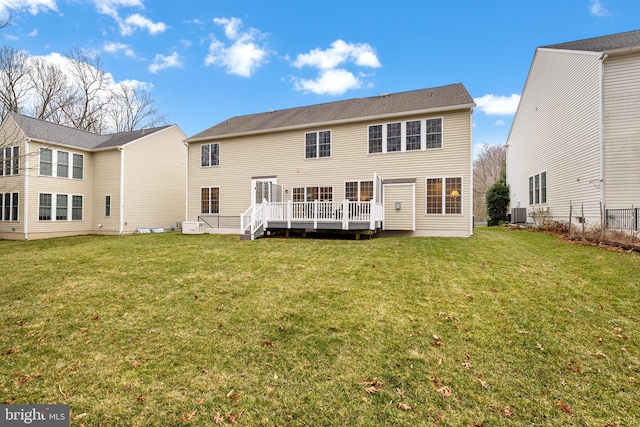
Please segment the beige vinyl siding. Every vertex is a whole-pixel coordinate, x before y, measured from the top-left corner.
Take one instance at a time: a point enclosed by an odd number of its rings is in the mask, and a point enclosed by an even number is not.
[[[0,239],[24,240],[24,223],[25,213],[24,209],[25,203],[24,190],[24,186],[26,171],[25,141],[24,136],[13,120],[5,120],[0,128],[0,149],[18,145],[20,148],[20,169],[18,175],[0,176],[0,193],[4,194],[9,193],[19,193],[18,221],[0,221]]]
[[[186,165],[186,148],[183,142],[185,136],[176,125],[139,139],[129,144],[124,147],[124,186],[125,190],[124,203],[124,232],[135,232],[136,228],[164,227],[168,228],[184,220],[185,211]],[[100,194],[102,200],[105,196]]]
[[[189,144],[189,220],[195,220],[200,213],[200,187],[220,187],[220,216],[239,216],[251,204],[250,189],[251,178],[257,176],[277,176],[277,182],[285,188],[284,199],[291,200],[292,187],[309,186],[333,186],[333,197],[335,201],[344,200],[344,182],[372,180],[374,172],[384,179],[415,178],[417,182],[416,191],[417,229],[460,235],[470,235],[470,170],[471,144],[470,112],[468,109],[431,115],[408,116],[387,121],[368,121],[279,132],[233,138],[206,141],[220,143],[220,167],[200,167],[200,147],[204,142],[194,142]],[[375,154],[368,154],[368,126],[392,122],[431,118],[443,117],[443,149]],[[424,212],[425,176],[454,176],[463,178],[464,215],[441,217],[425,217]],[[305,159],[305,132],[331,130],[331,158]]]
[[[391,184],[389,185],[384,185],[384,230],[393,230],[414,231],[414,226],[415,211],[414,202],[415,184]],[[398,201],[401,204],[400,209],[396,209],[395,205]]]
[[[93,176],[94,180],[93,195],[93,208],[92,227],[95,233],[100,234],[115,234],[119,233],[120,219],[120,151],[116,148],[113,149],[94,153],[94,163]],[[105,217],[105,195],[111,195],[111,217]]]
[[[92,233],[93,203],[92,191],[93,181],[93,154],[78,149],[35,142],[29,143],[30,151],[29,189],[28,238],[33,239],[73,235],[88,234]],[[61,194],[66,194],[70,196],[77,195],[83,196],[83,220],[51,221],[38,221],[39,195],[40,193]],[[59,149],[70,153],[69,159],[71,164],[72,154],[84,154],[83,179],[75,179],[50,176],[39,176],[39,148]],[[71,218],[71,209],[68,214]]]
[[[610,57],[605,62],[604,97],[604,132],[605,146],[604,152],[605,166],[605,201],[607,208],[630,208],[632,204],[637,208],[640,204],[640,72],[640,54]]]
[[[584,203],[586,216],[593,220],[599,219],[600,190],[598,182],[600,174],[600,101],[599,97],[600,77],[600,62],[597,54],[541,49],[537,50],[508,139],[507,158],[507,180],[510,187],[510,203],[513,208],[519,203],[521,207],[536,208],[548,208],[551,218],[567,221],[570,201],[577,207]],[[547,183],[547,203],[529,206],[529,177],[546,171]]]

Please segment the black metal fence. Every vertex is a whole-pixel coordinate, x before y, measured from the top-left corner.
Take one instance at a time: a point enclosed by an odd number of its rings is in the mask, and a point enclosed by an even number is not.
[[[198,222],[203,222],[208,228],[217,229],[240,229],[240,216],[198,216]]]
[[[638,231],[640,223],[640,208],[629,208],[627,209],[606,209],[606,227],[609,229],[618,229]]]

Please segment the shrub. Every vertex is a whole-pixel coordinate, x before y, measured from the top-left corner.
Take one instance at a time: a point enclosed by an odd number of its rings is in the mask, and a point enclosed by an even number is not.
[[[509,189],[506,183],[505,179],[500,179],[488,189],[485,198],[487,208],[488,226],[496,226],[506,222],[507,218],[506,219],[509,203]]]

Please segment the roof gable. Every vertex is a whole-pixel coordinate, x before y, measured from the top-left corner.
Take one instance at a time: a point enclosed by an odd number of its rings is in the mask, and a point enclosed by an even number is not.
[[[434,88],[397,93],[365,98],[359,98],[249,115],[233,117],[205,130],[193,136],[189,140],[239,134],[251,132],[265,132],[303,125],[308,125],[388,115],[406,112],[422,111],[457,106],[471,107],[475,105],[473,100],[462,84],[457,84]]]
[[[598,52],[602,52],[627,48],[640,47],[640,30],[633,31],[592,38],[557,44],[545,46],[541,46],[544,48],[585,51]]]
[[[122,146],[148,135],[170,127],[170,125],[160,127],[103,135],[95,134],[91,132],[79,130],[71,127],[25,116],[11,111],[9,114],[13,119],[28,139],[74,147],[87,150],[100,149]]]

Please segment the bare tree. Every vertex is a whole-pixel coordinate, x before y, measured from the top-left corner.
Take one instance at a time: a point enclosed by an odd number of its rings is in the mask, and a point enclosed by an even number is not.
[[[62,113],[64,108],[69,108],[74,100],[74,94],[71,89],[69,80],[60,67],[47,61],[43,58],[31,58],[31,74],[30,72],[32,94],[33,116],[40,119],[47,120],[57,123],[62,123],[64,120]]]
[[[474,215],[476,221],[487,221],[487,214],[485,202],[485,195],[487,191],[493,184],[499,180],[505,168],[506,158],[506,146],[502,145],[485,145],[473,163],[474,185],[473,191],[474,197]]]
[[[105,106],[109,101],[107,89],[108,78],[107,74],[103,69],[99,57],[93,58],[82,52],[77,48],[73,48],[68,55],[69,63],[73,81],[73,102],[61,107],[66,119],[75,128],[101,134],[105,131]]]
[[[110,118],[111,125],[115,127],[116,132],[121,132],[130,131],[137,129],[154,127],[166,124],[166,119],[160,114],[150,94],[143,85],[131,83],[122,83],[111,89],[111,101],[108,106],[108,114]]]
[[[28,56],[23,52],[3,45],[0,49],[0,114],[4,117],[8,111],[20,112],[28,95],[29,86],[28,81],[29,77]]]

